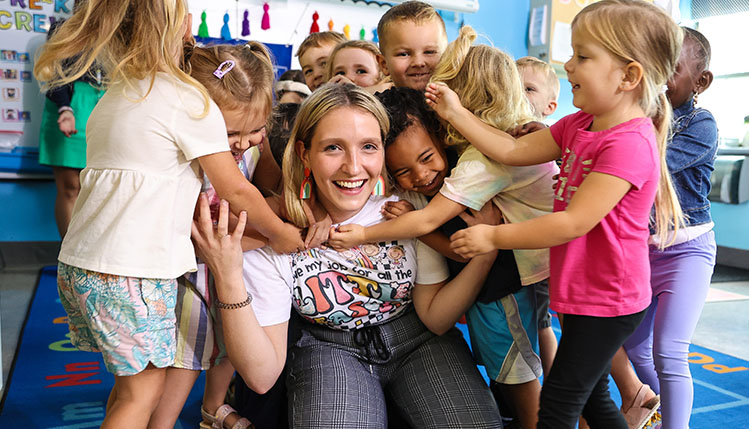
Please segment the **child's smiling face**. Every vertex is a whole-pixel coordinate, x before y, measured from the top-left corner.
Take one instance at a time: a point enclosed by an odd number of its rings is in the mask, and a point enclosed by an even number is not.
[[[441,145],[432,138],[423,125],[417,121],[400,134],[386,149],[386,164],[391,175],[396,181],[399,187],[403,190],[417,192],[431,197],[435,195],[441,187],[448,172],[448,166],[445,152]]]

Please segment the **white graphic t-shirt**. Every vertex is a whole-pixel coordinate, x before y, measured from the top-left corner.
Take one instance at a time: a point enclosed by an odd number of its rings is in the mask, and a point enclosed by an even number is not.
[[[254,297],[252,305],[261,326],[281,323],[289,319],[289,304],[293,305],[298,313],[310,321],[338,329],[348,330],[382,323],[403,311],[411,302],[411,291],[415,283],[430,284],[442,282],[448,278],[449,273],[443,257],[417,240],[400,240],[371,244],[366,244],[341,252],[330,249],[313,249],[288,255],[279,255],[267,247],[244,254],[244,276],[247,289]],[[352,223],[367,226],[383,221],[380,210],[386,201],[397,200],[397,197],[371,197],[362,210],[344,223]]]

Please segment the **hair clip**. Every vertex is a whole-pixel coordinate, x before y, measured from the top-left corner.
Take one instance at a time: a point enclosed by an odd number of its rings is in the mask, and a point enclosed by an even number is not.
[[[235,61],[231,60],[227,60],[223,62],[222,62],[213,73],[218,79],[222,79],[224,75],[234,68],[235,64]]]

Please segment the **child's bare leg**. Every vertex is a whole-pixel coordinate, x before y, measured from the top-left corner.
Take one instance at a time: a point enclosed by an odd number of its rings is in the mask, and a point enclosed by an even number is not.
[[[231,382],[231,379],[234,373],[234,368],[227,357],[220,361],[219,365],[213,367],[208,370],[206,374],[206,385],[203,400],[203,409],[211,415],[215,415],[219,407],[224,404],[227,391]],[[224,427],[232,427],[241,416],[233,412],[225,418],[224,423]]]
[[[537,379],[521,384],[499,384],[501,391],[502,389],[503,396],[509,400],[520,422],[523,429],[533,429],[537,427],[541,386],[539,380]]]
[[[108,406],[107,413],[101,427],[107,429],[117,429],[125,427],[132,428],[145,428],[153,411],[157,405],[163,392],[167,371],[163,368],[156,368],[149,364],[147,368],[138,374],[127,376],[115,376],[115,395],[110,397],[111,402]]]
[[[626,412],[634,401],[643,384],[640,380],[630,364],[629,359],[623,347],[621,347],[616,353],[612,361],[611,375],[615,382],[622,398],[623,409]],[[643,402],[648,402],[656,396],[655,392],[650,389],[648,389]],[[638,406],[643,404],[634,404]]]
[[[176,423],[192,388],[201,371],[170,367],[166,369],[166,378],[164,391],[157,406],[152,415],[148,425],[149,429],[173,429]]]
[[[544,376],[548,375],[555,357],[557,348],[557,342],[556,337],[551,326],[538,330],[539,348],[539,353],[542,364]]]

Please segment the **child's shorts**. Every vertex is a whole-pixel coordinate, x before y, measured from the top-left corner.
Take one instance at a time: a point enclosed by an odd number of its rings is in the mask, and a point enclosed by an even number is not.
[[[538,324],[538,329],[540,330],[551,327],[551,315],[549,312],[549,306],[550,302],[549,295],[549,288],[547,280],[535,284],[536,304],[536,308]]]
[[[177,293],[177,283],[175,279],[154,279],[127,277],[96,272],[60,263],[58,265],[58,290],[62,304],[67,313],[72,344],[81,350],[101,352],[108,371],[120,376],[137,374],[145,369],[149,363],[159,368],[171,366],[174,360],[175,346],[175,317],[174,310]]]
[[[541,360],[538,355],[538,340],[534,284],[522,287],[518,292],[511,294],[491,303],[475,302],[466,314],[466,318],[474,354],[478,363],[485,366],[489,378],[501,384],[522,384],[538,378],[542,372]]]
[[[218,365],[221,360],[226,357],[226,352],[223,335],[223,329],[219,310],[215,305],[216,295],[215,282],[206,265],[199,263],[197,272],[184,275],[178,279],[179,285],[177,303],[175,312],[177,319],[177,345],[173,367],[194,370],[205,370]]]

